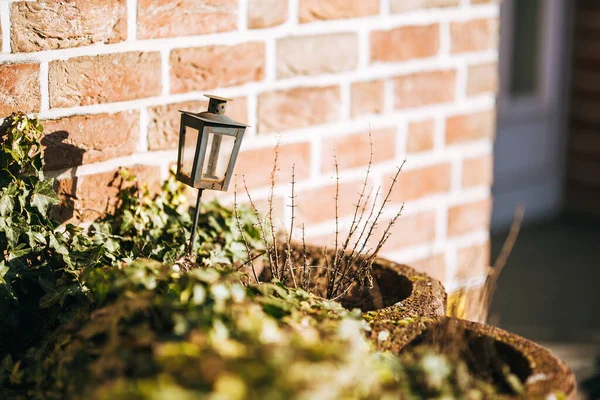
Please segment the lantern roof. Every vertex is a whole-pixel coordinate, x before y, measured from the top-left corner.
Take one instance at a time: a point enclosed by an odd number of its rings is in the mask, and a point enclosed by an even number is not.
[[[247,125],[236,121],[225,115],[224,115],[227,101],[231,101],[233,99],[207,94],[204,95],[210,99],[210,100],[207,112],[193,113],[185,111],[179,111],[187,115],[205,122],[217,124],[241,127],[247,127]]]
[[[204,122],[226,125],[241,127],[248,127],[248,125],[236,121],[232,119],[226,115],[221,115],[208,112],[193,113],[191,112],[179,110],[179,112],[200,120]]]

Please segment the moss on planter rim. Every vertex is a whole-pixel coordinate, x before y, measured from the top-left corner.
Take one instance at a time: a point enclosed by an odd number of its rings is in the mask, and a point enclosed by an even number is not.
[[[396,354],[408,343],[421,332],[423,328],[437,321],[445,315],[447,296],[442,284],[424,273],[420,273],[405,265],[378,258],[373,267],[373,274],[374,280],[381,288],[392,274],[398,274],[406,279],[411,287],[410,295],[392,305],[376,310],[365,312],[363,316],[371,326],[370,336],[375,342],[377,350],[390,351]]]

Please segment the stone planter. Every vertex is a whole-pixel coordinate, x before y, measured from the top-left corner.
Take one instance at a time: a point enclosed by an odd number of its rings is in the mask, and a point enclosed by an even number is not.
[[[349,309],[360,308],[363,312],[364,318],[370,323],[372,328],[370,336],[374,341],[378,350],[389,350],[397,352],[401,348],[391,341],[384,341],[378,340],[380,333],[398,338],[403,338],[397,343],[403,346],[421,332],[423,328],[445,316],[447,295],[441,283],[424,273],[418,272],[408,266],[396,263],[385,259],[377,258],[373,265],[373,288],[354,289],[338,300],[343,306]],[[309,265],[324,266],[336,255],[333,251],[323,252],[322,248],[314,246],[306,246]],[[292,251],[298,258],[302,253],[302,244],[294,243]],[[268,280],[267,271],[263,271],[263,279]],[[318,288],[314,292],[319,292]]]
[[[508,366],[524,385],[523,398],[546,398],[550,395],[562,393],[569,399],[573,399],[576,392],[576,383],[574,375],[564,363],[541,346],[529,340],[496,327],[488,325],[449,317],[445,317],[436,323],[422,327],[421,332],[404,345],[404,350],[420,344],[428,344],[438,348],[442,352],[458,352],[461,358],[465,360],[474,375],[492,377],[495,385],[500,392],[507,397],[515,396],[511,389],[502,376],[501,365]]]

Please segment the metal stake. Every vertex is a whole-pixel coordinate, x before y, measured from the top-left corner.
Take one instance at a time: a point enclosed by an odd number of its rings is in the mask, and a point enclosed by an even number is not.
[[[188,255],[191,255],[193,249],[193,245],[195,240],[198,221],[199,215],[200,205],[203,189],[198,189],[198,192],[196,205],[194,219],[191,234],[190,240],[188,248]]]

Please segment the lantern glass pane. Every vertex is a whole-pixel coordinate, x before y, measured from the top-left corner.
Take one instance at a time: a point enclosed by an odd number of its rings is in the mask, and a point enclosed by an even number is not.
[[[190,178],[193,170],[193,165],[197,146],[197,142],[199,138],[199,131],[186,125],[184,136],[184,143],[183,152],[181,158],[180,173],[186,177]]]
[[[214,132],[209,128],[207,128],[208,134],[207,148],[206,151],[202,171],[202,181],[206,183],[222,184],[225,178],[235,142],[235,136],[224,135]]]

